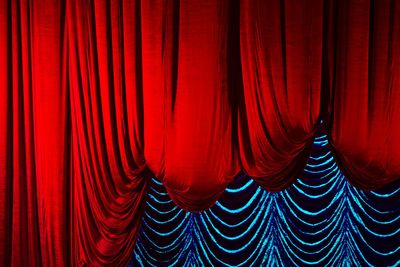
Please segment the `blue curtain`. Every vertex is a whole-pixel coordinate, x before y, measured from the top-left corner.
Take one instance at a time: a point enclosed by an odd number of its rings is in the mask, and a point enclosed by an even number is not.
[[[400,266],[400,184],[394,184],[387,188],[373,192],[365,192],[354,187],[349,183],[338,168],[331,152],[325,135],[320,135],[315,139],[310,158],[302,176],[289,188],[279,193],[270,193],[264,190],[246,175],[239,175],[213,207],[201,213],[184,212],[171,201],[161,183],[153,178],[140,234],[132,256],[131,266],[275,266],[301,265],[322,266]]]

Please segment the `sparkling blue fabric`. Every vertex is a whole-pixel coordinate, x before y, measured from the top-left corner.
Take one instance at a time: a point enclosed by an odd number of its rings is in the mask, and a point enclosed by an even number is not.
[[[130,266],[308,266],[400,266],[400,186],[396,184],[377,192],[365,192],[350,185],[338,168],[332,154],[329,150],[326,136],[321,135],[315,139],[311,156],[302,176],[289,188],[279,193],[270,193],[262,189],[251,179],[245,175],[238,176],[222,197],[212,208],[200,213],[191,213],[183,211],[171,201],[161,183],[154,179],[150,191],[141,231],[135,248]]]

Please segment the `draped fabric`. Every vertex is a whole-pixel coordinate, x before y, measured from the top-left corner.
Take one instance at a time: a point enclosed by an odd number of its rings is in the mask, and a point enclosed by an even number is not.
[[[69,31],[68,54],[68,67],[71,109],[73,161],[71,182],[73,186],[72,201],[74,209],[71,214],[72,219],[73,247],[71,253],[73,265],[115,266],[125,262],[133,248],[140,225],[141,211],[145,200],[147,184],[145,161],[143,157],[143,107],[139,102],[143,93],[141,81],[140,51],[137,44],[137,37],[141,29],[135,25],[138,6],[134,1],[127,1],[122,5],[109,1],[81,2],[69,1],[67,5],[67,25],[75,31]]]
[[[317,134],[313,144],[308,162],[303,172],[291,186],[279,192],[272,193],[262,189],[253,179],[241,173],[229,184],[224,193],[211,208],[199,213],[186,212],[175,205],[160,182],[154,178],[151,183],[141,229],[133,254],[130,266],[314,266],[398,266],[400,262],[400,184],[394,184],[389,187],[375,191],[366,192],[349,184],[334,159],[326,135]]]
[[[29,266],[122,265],[128,261],[140,226],[141,213],[147,190],[146,167],[143,155],[143,118],[141,74],[141,66],[136,59],[140,56],[135,37],[141,33],[136,26],[134,14],[138,7],[135,1],[125,1],[123,6],[112,4],[108,1],[70,1],[66,4],[59,1],[13,1],[2,3],[1,12],[1,39],[11,38],[1,46],[1,102],[0,188],[1,192],[0,261],[1,266]]]
[[[400,141],[398,137],[400,133],[400,7],[399,1],[338,1],[336,10],[332,10],[333,23],[336,27],[330,51],[329,70],[330,86],[332,90],[332,105],[330,138],[340,165],[352,183],[362,188],[370,190],[390,183],[399,178],[400,170]]]
[[[303,169],[320,118],[322,65],[323,19],[324,12],[323,1],[266,1],[243,1],[241,8],[240,34],[244,90],[244,108],[240,110],[240,145],[241,158],[244,169],[249,175],[265,188],[272,191],[279,191],[289,186]]]
[[[327,133],[339,165],[350,181],[361,188],[372,189],[397,181],[400,174],[400,134],[399,33],[400,6],[396,0],[303,1],[251,0],[231,1],[95,0],[7,0],[0,3],[0,266],[67,265],[119,265],[127,263],[138,233],[148,185],[152,174],[162,181],[171,198],[185,210],[200,211],[212,206],[241,169],[267,190],[278,191],[289,186],[305,165],[316,129],[320,126]]]
[[[70,146],[69,137],[67,92],[65,78],[66,69],[62,62],[65,32],[62,26],[64,14],[63,7],[58,1],[48,0],[44,1],[1,1],[0,14],[0,129],[0,266],[44,266],[54,265],[62,266],[68,262],[68,228],[69,170],[68,166]]]
[[[228,80],[229,70],[228,28],[231,15],[229,1],[208,1],[194,2],[184,1],[180,4],[173,1],[144,1],[142,7],[142,37],[143,61],[144,111],[145,151],[147,164],[154,174],[161,179],[176,202],[185,209],[202,210],[214,203],[238,170],[237,158],[231,146],[231,94]]]
[[[233,14],[231,1],[200,1],[196,2],[184,1],[178,7],[166,4],[159,17],[165,16],[166,23],[164,31],[151,32],[154,34],[146,37],[155,39],[154,35],[163,34],[163,39],[159,38],[155,40],[165,43],[162,53],[162,61],[159,57],[155,62],[163,61],[164,67],[164,76],[157,86],[165,88],[161,94],[158,88],[144,86],[147,94],[151,93],[151,101],[154,97],[157,103],[163,102],[164,109],[157,109],[162,114],[154,114],[165,119],[158,121],[165,125],[156,125],[162,132],[157,133],[159,139],[162,133],[165,139],[163,165],[154,167],[153,172],[163,169],[163,175],[159,176],[163,181],[172,198],[183,208],[193,210],[202,210],[213,204],[224,190],[227,184],[239,170],[238,161],[232,145],[232,94],[236,85],[232,85],[231,71],[233,62],[229,59],[231,48],[229,42],[231,33],[229,27]],[[143,47],[144,53],[143,62],[150,62],[154,56],[155,45],[146,40]],[[154,123],[154,120],[146,115],[145,122]],[[149,160],[158,158],[149,151]],[[178,20],[169,17],[178,12]],[[176,27],[173,33],[168,27]],[[149,15],[157,17],[154,13]],[[162,100],[156,99],[162,96]]]

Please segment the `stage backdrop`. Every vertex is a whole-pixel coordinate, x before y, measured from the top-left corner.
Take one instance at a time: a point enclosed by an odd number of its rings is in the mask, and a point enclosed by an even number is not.
[[[339,166],[351,183],[362,189],[374,189],[396,182],[400,176],[400,23],[400,2],[393,0],[372,1],[362,0],[329,0],[281,1],[277,0],[205,1],[125,0],[117,1],[95,0],[4,0],[0,5],[0,265],[10,266],[120,265],[128,262],[138,233],[149,183],[154,176],[162,182],[172,200],[185,210],[200,211],[212,206],[239,172],[247,173],[266,190],[279,191],[289,186],[304,168],[316,131],[320,128],[326,133]]]
[[[400,266],[400,183],[377,191],[366,192],[350,185],[338,167],[330,150],[326,135],[319,135],[313,143],[311,155],[302,174],[289,188],[275,193],[265,191],[250,178],[242,173],[237,176],[214,206],[200,213],[186,212],[175,205],[160,182],[154,178],[151,182],[142,226],[130,266],[315,266]]]

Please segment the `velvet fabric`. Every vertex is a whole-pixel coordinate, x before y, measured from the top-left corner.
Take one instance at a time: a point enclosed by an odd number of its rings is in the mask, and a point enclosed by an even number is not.
[[[317,1],[242,0],[238,1],[91,0],[7,0],[0,2],[0,266],[124,265],[128,262],[139,230],[148,184],[152,175],[162,181],[171,198],[185,210],[200,211],[212,206],[239,171],[243,170],[269,191],[278,191],[289,186],[304,167],[317,127],[326,131],[339,165],[351,182],[364,189],[374,189],[397,180],[400,176],[400,77],[400,4],[394,0],[370,1],[363,0]]]
[[[143,206],[147,191],[146,167],[143,155],[143,105],[140,104],[143,91],[141,80],[140,51],[137,41],[140,29],[137,25],[140,7],[136,1],[126,1],[122,4],[112,1],[67,1],[67,27],[74,30],[69,31],[67,48],[68,84],[70,93],[72,133],[71,194],[72,203],[71,218],[72,247],[71,256],[73,265],[117,266],[126,261],[129,257],[139,231]]]
[[[234,79],[241,78],[233,71],[239,69],[238,49],[231,54],[234,47],[238,48],[238,42],[234,43],[234,33],[231,26],[238,10],[232,1],[182,1],[178,6],[172,2],[158,1],[158,9],[153,10],[144,3],[143,26],[150,31],[143,36],[143,52],[144,71],[145,135],[145,153],[149,168],[162,180],[174,201],[187,210],[199,211],[210,207],[218,198],[239,170],[238,159],[234,144],[233,117],[234,109],[235,87],[239,88],[241,83],[233,84]],[[163,151],[154,146],[163,146]],[[164,20],[162,25],[160,18]]]
[[[332,32],[327,66],[329,73],[327,80],[332,93],[331,104],[329,135],[339,164],[352,184],[364,189],[371,190],[391,183],[400,178],[400,102],[400,3],[396,1],[338,1],[331,11],[332,18],[330,27]]]
[[[323,36],[324,2],[316,0],[298,1],[285,1],[273,0],[269,1],[258,0],[241,2],[240,33],[241,55],[244,89],[244,103],[241,107],[239,116],[240,122],[239,133],[241,162],[245,171],[262,186],[271,191],[279,191],[289,186],[304,168],[314,136],[320,120],[323,50]]]
[[[65,81],[66,68],[63,62],[63,49],[65,42],[65,34],[62,19],[65,16],[61,2],[51,1],[0,1],[0,8],[0,215],[0,266],[62,266],[68,264],[69,238],[68,232],[70,205],[69,166],[70,154],[68,94]]]

